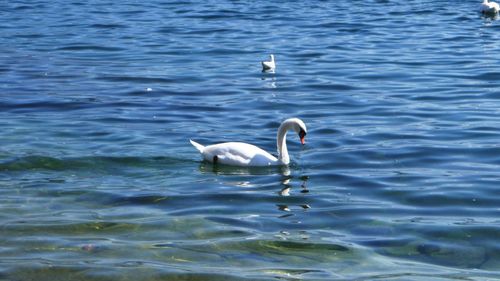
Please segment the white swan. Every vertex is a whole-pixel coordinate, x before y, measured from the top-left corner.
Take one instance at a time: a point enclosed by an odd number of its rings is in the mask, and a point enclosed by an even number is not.
[[[487,0],[483,0],[482,4],[480,6],[480,12],[484,14],[496,14],[499,12],[500,8],[499,4],[495,2],[490,2]]]
[[[303,121],[297,118],[291,118],[284,121],[279,127],[277,135],[277,140],[278,158],[256,146],[247,143],[237,142],[230,142],[222,143],[206,146],[197,143],[190,139],[191,144],[200,151],[204,159],[210,162],[236,166],[264,166],[287,165],[290,163],[286,142],[286,135],[288,130],[293,130],[299,135],[301,143],[305,145],[305,137],[307,133],[306,127]]]
[[[262,63],[263,71],[274,71],[276,67],[274,56],[272,53],[270,56],[270,61],[264,61],[260,62]]]

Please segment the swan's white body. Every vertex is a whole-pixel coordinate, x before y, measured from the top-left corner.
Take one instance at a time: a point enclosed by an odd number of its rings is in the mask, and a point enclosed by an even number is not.
[[[247,143],[237,142],[230,142],[222,143],[206,146],[202,145],[190,140],[191,144],[197,148],[203,156],[204,160],[218,164],[222,164],[236,166],[265,166],[288,165],[290,161],[286,144],[286,135],[288,130],[294,130],[299,134],[302,144],[304,144],[304,138],[307,132],[305,124],[299,118],[291,118],[284,121],[279,127],[277,137],[278,157],[276,157],[256,146]]]
[[[482,4],[480,6],[480,12],[484,14],[496,14],[499,12],[500,8],[499,4],[495,2],[490,2],[487,0],[483,0]]]
[[[274,56],[272,53],[270,56],[270,61],[262,61],[263,72],[264,71],[274,71],[276,67]]]
[[[211,145],[204,147],[191,140],[189,141],[201,152],[204,159],[210,162],[214,162],[214,156],[217,156],[215,162],[234,166],[266,166],[279,165],[278,159],[272,155],[258,147],[247,143],[237,142],[230,142]]]

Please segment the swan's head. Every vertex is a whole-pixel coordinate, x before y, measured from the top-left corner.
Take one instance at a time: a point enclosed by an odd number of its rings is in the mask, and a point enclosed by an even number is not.
[[[272,61],[276,60],[274,59],[274,55],[272,53],[270,56],[271,61]]]
[[[305,142],[305,137],[307,134],[307,129],[305,123],[301,120],[297,118],[291,118],[284,121],[283,124],[288,124],[299,136],[302,145],[303,144],[304,146]]]

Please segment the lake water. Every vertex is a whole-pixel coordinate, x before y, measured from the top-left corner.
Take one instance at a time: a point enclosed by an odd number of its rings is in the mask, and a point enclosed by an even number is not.
[[[500,280],[500,20],[478,14],[479,1],[410,0],[324,1],[66,1],[9,1],[0,5],[0,254],[0,280]],[[227,141],[245,141],[275,153],[276,129],[288,117],[299,117],[308,125],[307,145],[301,146],[295,133],[287,135],[292,164],[287,168],[248,169],[216,166],[203,162],[189,139],[205,144]],[[274,53],[278,65],[275,73],[262,73],[260,62]]]

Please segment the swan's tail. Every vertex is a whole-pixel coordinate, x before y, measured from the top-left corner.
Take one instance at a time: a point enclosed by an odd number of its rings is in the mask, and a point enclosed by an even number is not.
[[[202,154],[205,147],[202,145],[192,140],[190,140],[190,142],[198,151],[199,149],[200,154],[201,152]]]

